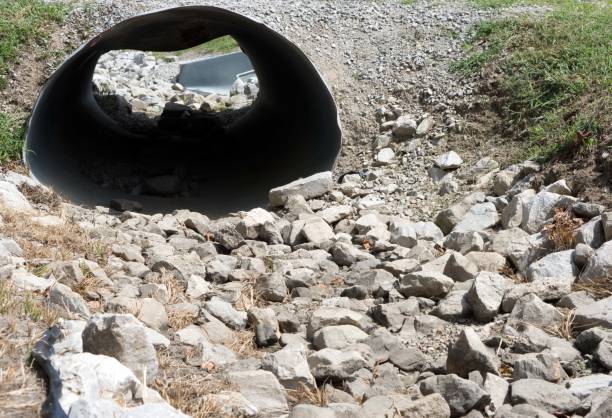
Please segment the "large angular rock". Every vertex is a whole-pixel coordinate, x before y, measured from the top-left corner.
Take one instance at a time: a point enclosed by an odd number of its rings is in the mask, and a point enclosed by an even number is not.
[[[313,353],[308,358],[308,364],[313,375],[318,379],[345,379],[358,370],[367,366],[367,362],[358,351],[342,351],[330,348],[326,348]]]
[[[397,218],[393,218],[390,223],[389,230],[391,234],[390,238],[390,242],[408,248],[414,247],[417,243],[417,237],[416,232],[412,226],[411,222],[406,219]]]
[[[421,271],[407,274],[400,279],[399,291],[406,297],[414,296],[432,298],[441,298],[447,295],[454,284],[453,280],[441,273],[426,271]]]
[[[237,388],[237,389],[258,411],[263,416],[279,416],[287,413],[289,409],[283,388],[273,373],[263,370],[254,370],[252,371],[243,371],[231,372],[227,375],[229,383]]]
[[[591,257],[581,273],[579,279],[580,281],[597,280],[612,277],[612,241],[608,241],[595,251],[595,255]]]
[[[275,344],[280,339],[280,333],[278,321],[276,317],[276,313],[270,308],[260,308],[252,307],[247,313],[248,324],[255,329],[255,336],[257,345],[261,347],[269,346]]]
[[[608,336],[600,342],[595,352],[594,356],[605,369],[612,372],[612,336]]]
[[[484,271],[499,272],[506,265],[506,261],[505,257],[500,254],[493,252],[473,252],[466,254],[466,258],[470,261],[477,267],[478,271]]]
[[[265,355],[262,361],[262,369],[270,371],[276,375],[280,383],[287,389],[300,390],[302,385],[312,388],[316,387],[314,376],[311,374],[306,357],[306,351],[304,346],[300,344],[289,344],[282,349],[273,353],[269,353]]]
[[[353,245],[349,243],[341,242],[337,242],[330,248],[330,252],[332,255],[332,260],[337,264],[341,266],[350,266],[360,261],[369,260],[375,259],[373,255],[367,252],[360,250]]]
[[[580,405],[580,400],[574,396],[566,389],[562,386],[539,379],[522,379],[511,383],[511,402],[513,405],[525,403],[542,409],[550,413],[563,414],[572,414]]]
[[[527,276],[528,280],[533,281],[541,280],[545,278],[554,278],[558,280],[566,280],[572,283],[576,278],[579,271],[577,266],[573,263],[573,250],[566,250],[552,253],[531,264],[527,271]]]
[[[593,248],[599,248],[605,241],[604,230],[603,225],[601,219],[601,215],[592,219],[588,222],[578,228],[575,238],[576,243],[580,243],[585,244]]]
[[[444,268],[443,273],[455,281],[463,282],[465,281],[474,279],[478,274],[479,268],[468,258],[458,253],[453,253],[449,258]],[[487,269],[482,270],[491,271]]]
[[[499,222],[499,216],[496,208],[494,204],[490,202],[483,202],[475,205],[471,207],[461,221],[454,227],[453,231],[462,232],[475,232],[482,231],[495,225]]]
[[[598,374],[595,374],[579,377],[568,380],[564,382],[566,387],[572,395],[582,400],[586,399],[592,395],[597,391],[604,391],[609,388],[612,390],[612,375],[596,373]]]
[[[333,230],[324,220],[315,218],[314,219],[308,220],[306,222],[302,229],[302,234],[307,241],[312,243],[317,244],[333,239],[335,235]]]
[[[256,239],[259,235],[262,229],[267,222],[273,224],[275,221],[273,214],[262,208],[254,208],[245,214],[240,223],[236,226],[236,230],[244,237],[247,239]]]
[[[307,404],[299,404],[292,408],[291,412],[287,418],[336,418],[337,416],[333,409],[325,407],[321,407],[313,405]]]
[[[177,279],[183,282],[186,282],[188,277],[195,275],[202,277],[206,277],[206,268],[204,264],[196,253],[193,252],[185,255],[176,255],[165,257],[162,260],[156,261],[150,269],[157,272],[164,270],[168,272],[172,272]]]
[[[493,319],[498,312],[501,305],[504,294],[506,290],[511,284],[509,280],[497,273],[489,272],[480,272],[476,277],[472,286],[467,294],[467,298],[472,308],[474,317],[479,321],[484,322],[488,322]]]
[[[560,362],[557,357],[548,353],[531,353],[522,355],[514,362],[513,377],[514,380],[525,379],[541,379],[555,383],[561,380],[565,375]]]
[[[612,329],[612,296],[610,296],[588,305],[579,306],[575,311],[574,326],[576,329],[583,330],[599,326],[609,329]]]
[[[520,272],[525,273],[530,265],[539,257],[544,255],[545,249],[542,249],[538,242],[524,231],[518,228],[507,229],[491,235],[491,240],[488,247],[488,251],[496,252],[510,259],[515,266]]]
[[[524,207],[529,205],[532,199],[535,197],[536,191],[532,189],[528,189],[514,196],[503,210],[501,216],[501,224],[504,229],[508,229],[520,227],[522,220]]]
[[[408,300],[377,305],[370,309],[370,314],[376,322],[394,332],[398,332],[402,327],[408,315],[409,316],[418,315],[420,312],[418,300],[417,298],[409,298]]]
[[[452,417],[457,417],[467,414],[470,410],[479,408],[487,404],[490,400],[490,395],[488,394],[474,382],[461,378],[454,374],[431,376],[419,382],[419,390],[424,395],[429,395],[435,393],[439,393],[446,401],[449,405]]]
[[[288,292],[284,278],[280,271],[276,271],[259,277],[256,281],[255,289],[258,295],[265,300],[272,302],[283,302],[287,296]]]
[[[566,295],[570,294],[572,287],[572,282],[565,280],[559,280],[555,278],[545,278],[532,282],[520,283],[508,288],[504,295],[502,302],[502,312],[511,312],[517,300],[530,293],[537,295],[541,299],[545,301],[553,301],[561,299]]]
[[[522,323],[545,327],[554,326],[560,323],[563,319],[563,314],[554,307],[544,302],[534,294],[527,294],[519,299],[515,304],[513,309],[510,314],[509,321],[517,323]]]
[[[479,371],[483,377],[488,373],[499,375],[498,369],[501,363],[482,342],[478,336],[472,328],[464,328],[456,341],[449,349],[446,364],[446,368],[449,373],[454,373],[466,379],[471,371]]]
[[[444,247],[460,252],[462,254],[466,254],[472,251],[482,251],[484,248],[484,242],[480,234],[472,231],[466,232],[453,231],[444,239]]]
[[[510,385],[505,379],[495,374],[487,373],[484,379],[483,388],[486,392],[490,394],[491,398],[491,403],[493,407],[497,410],[503,405],[506,399]]]
[[[521,224],[521,228],[530,234],[540,231],[546,220],[553,217],[555,209],[559,208],[570,207],[577,199],[575,198],[545,191],[539,193],[524,206]]]
[[[269,201],[272,206],[282,206],[286,203],[288,198],[293,195],[301,195],[306,199],[310,199],[321,196],[332,190],[333,183],[331,171],[318,173],[308,177],[296,180],[290,183],[270,190],[269,193]]]
[[[329,224],[334,224],[347,217],[352,213],[352,207],[348,205],[340,205],[336,206],[332,206],[328,208],[322,210],[316,213],[316,215],[323,219],[323,220]]]
[[[399,414],[404,417],[419,418],[448,418],[452,415],[450,409],[444,398],[439,393],[434,393],[413,401],[409,396],[405,395],[395,394],[374,396],[366,400],[362,406],[363,418],[387,418]],[[348,418],[353,418],[353,414],[345,417]]]
[[[439,156],[434,159],[434,164],[438,167],[444,170],[448,170],[455,169],[461,166],[463,162],[462,158],[454,151],[450,151],[446,153]]]
[[[436,224],[432,222],[416,222],[411,224],[411,225],[415,232],[418,240],[422,240],[438,242],[444,238],[444,234]]]
[[[76,314],[84,318],[88,318],[90,315],[89,309],[86,303],[78,293],[72,291],[69,287],[59,283],[55,283],[50,287],[49,296],[49,302],[64,308],[68,311]]]
[[[437,226],[442,230],[444,234],[450,233],[457,224],[458,224],[468,211],[469,207],[467,204],[462,203],[458,203],[446,209],[441,211],[435,216],[434,221]]]
[[[144,325],[131,315],[108,314],[102,315],[96,313],[87,323],[82,333],[83,345],[83,351],[95,354],[102,354],[116,359],[129,368],[141,381],[145,376],[145,370],[147,380],[151,382],[158,372],[158,362],[155,349],[148,337]]]
[[[609,241],[612,240],[612,212],[606,212],[602,214],[601,223],[602,221],[602,226],[604,230],[604,235],[605,241]]]
[[[357,327],[350,325],[325,326],[313,334],[313,344],[318,349],[328,348],[341,349],[349,345],[363,341],[368,338],[368,334]]]
[[[330,307],[320,307],[312,313],[308,324],[307,331],[309,338],[312,338],[315,332],[324,327],[339,325],[353,325],[365,331],[369,329],[371,325],[370,320],[363,314],[346,308]]]
[[[473,283],[472,279],[465,282],[456,282],[445,298],[439,301],[436,307],[432,310],[431,314],[443,319],[451,321],[469,317],[472,313],[470,304],[467,298],[467,294]]]
[[[22,212],[27,212],[33,209],[27,199],[19,190],[14,184],[7,181],[0,181],[0,204],[9,209]]]
[[[511,188],[514,183],[520,179],[521,175],[523,175],[520,165],[512,165],[501,171],[495,176],[494,183],[494,190],[497,196],[502,196]]]
[[[422,371],[431,363],[431,359],[420,351],[419,349],[411,347],[405,347],[391,352],[389,356],[389,361],[394,365],[405,372]]]
[[[210,301],[205,302],[204,307],[208,312],[231,328],[236,329],[241,329],[245,327],[247,322],[247,313],[242,311],[238,311],[229,303],[217,297],[213,297]]]

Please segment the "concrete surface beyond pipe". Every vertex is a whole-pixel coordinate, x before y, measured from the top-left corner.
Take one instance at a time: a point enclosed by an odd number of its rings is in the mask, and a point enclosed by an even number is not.
[[[169,9],[138,16],[120,23],[90,40],[65,61],[47,82],[36,103],[29,123],[24,151],[24,158],[33,176],[73,202],[87,206],[106,205],[113,199],[129,199],[141,202],[146,213],[165,213],[182,208],[197,210],[213,216],[267,204],[267,191],[271,188],[314,173],[333,169],[341,145],[341,131],[336,107],[331,94],[314,66],[296,46],[266,26],[239,14],[215,7],[192,6]],[[110,50],[131,49],[147,51],[176,51],[193,47],[224,35],[231,35],[251,61],[259,80],[259,95],[249,111],[226,128],[221,135],[206,129],[179,135],[166,132],[135,133],[125,129],[103,112],[93,96],[92,77],[99,57]],[[132,164],[158,171],[188,172],[193,185],[188,195],[168,197],[144,194],[135,196],[119,189],[98,184],[82,172],[93,161],[104,166],[112,176],[116,164]]]

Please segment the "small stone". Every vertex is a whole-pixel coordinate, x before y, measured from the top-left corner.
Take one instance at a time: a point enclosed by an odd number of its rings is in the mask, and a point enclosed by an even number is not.
[[[273,302],[280,302],[284,301],[288,293],[284,278],[280,272],[275,272],[261,276],[257,279],[255,287],[258,294],[265,300]]]
[[[444,170],[448,170],[455,169],[461,166],[463,161],[459,155],[455,151],[451,151],[437,157],[434,161],[435,165],[440,168]]]
[[[444,247],[460,252],[462,254],[466,254],[473,251],[482,251],[484,248],[484,242],[480,234],[476,232],[470,231],[467,232],[453,231],[444,239]]]
[[[212,315],[220,320],[231,328],[236,329],[241,329],[246,326],[247,316],[246,312],[238,311],[229,303],[217,297],[215,297],[204,303],[204,308],[209,311]]]
[[[375,158],[376,161],[378,165],[386,165],[392,162],[393,159],[395,155],[394,151],[390,148],[382,148],[377,154]]]
[[[417,128],[417,124],[410,115],[401,115],[395,122],[393,126],[393,135],[400,138],[404,139],[408,139],[412,137],[416,134]]]

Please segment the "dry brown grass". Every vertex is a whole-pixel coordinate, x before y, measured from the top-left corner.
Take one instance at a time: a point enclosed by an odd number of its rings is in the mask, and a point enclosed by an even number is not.
[[[582,224],[581,220],[572,217],[571,210],[567,210],[563,208],[556,208],[552,223],[544,227],[544,232],[552,243],[557,251],[572,249],[575,243],[575,230]]]
[[[180,310],[168,310],[167,314],[168,318],[168,323],[170,327],[176,330],[180,330],[188,325],[193,324],[195,319],[197,318],[197,315],[192,313],[193,312],[188,312]]]
[[[287,390],[288,398],[291,404],[295,405],[302,404],[310,404],[324,407],[328,405],[328,399],[327,394],[325,390],[318,387],[311,387],[304,384],[300,382],[300,388],[298,389]]]
[[[162,397],[168,401],[172,406],[195,418],[230,418],[230,416],[224,413],[222,407],[211,395],[230,390],[231,386],[226,381],[204,373],[194,373],[194,369],[189,367],[183,362],[172,357],[168,352],[159,354],[161,371],[152,383],[152,388],[158,391]]]
[[[251,330],[241,330],[234,332],[234,337],[230,340],[223,342],[223,346],[224,345],[233,351],[242,356],[246,357],[250,357],[261,358],[264,353],[259,350],[255,342],[255,333]]]
[[[173,304],[180,303],[186,301],[185,293],[186,291],[186,286],[177,279],[172,272],[166,271],[165,269],[161,269],[160,276],[156,283],[165,285],[168,293],[168,303]]]
[[[88,295],[96,291],[101,284],[101,281],[94,276],[89,268],[85,263],[81,263],[80,268],[83,274],[84,279],[72,285],[72,290],[84,297],[87,298]]]
[[[19,189],[23,195],[27,198],[29,202],[38,205],[44,205],[53,210],[59,208],[61,202],[61,198],[57,194],[50,190],[40,187],[31,186],[26,183],[24,183],[19,186]]]
[[[246,311],[253,307],[262,307],[267,305],[266,301],[262,298],[260,292],[256,288],[256,277],[253,277],[248,280],[243,281],[243,285],[239,296],[237,301],[235,304],[236,309]]]
[[[563,316],[563,318],[561,322],[553,326],[549,326],[544,328],[545,331],[553,335],[570,341],[574,339],[573,332],[573,326],[575,315],[575,310],[565,309],[557,309]]]
[[[586,291],[588,294],[597,299],[602,299],[607,297],[612,296],[612,277],[609,276],[594,280],[586,280],[573,283],[573,290],[578,291]]]
[[[59,226],[44,226],[31,221],[31,215],[0,207],[0,214],[4,221],[2,232],[6,236],[13,238],[21,246],[25,258],[29,260],[38,259],[63,260],[70,260],[80,256],[96,261],[105,260],[110,251],[102,244],[88,238],[86,233],[74,222],[66,222]]]
[[[16,289],[9,281],[2,281],[0,285],[0,417],[40,417],[40,409],[45,397],[45,388],[44,381],[37,376],[31,367],[31,363],[28,359],[33,345],[40,337],[43,331],[56,322],[60,315],[59,311],[47,305],[42,294]]]

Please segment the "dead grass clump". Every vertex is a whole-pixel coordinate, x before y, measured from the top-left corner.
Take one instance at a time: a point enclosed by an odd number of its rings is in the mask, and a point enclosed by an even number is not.
[[[324,407],[328,405],[328,398],[327,394],[325,390],[318,387],[314,387],[308,386],[300,382],[299,385],[300,385],[299,389],[295,389],[287,390],[288,396],[289,401],[294,405],[301,404],[311,404],[319,406]]]
[[[38,186],[32,186],[24,182],[19,187],[20,192],[27,198],[29,202],[38,205],[42,205],[46,206],[51,210],[55,210],[60,207],[61,200],[59,196],[51,190]]]
[[[20,246],[24,253],[24,259],[39,259],[66,260],[89,255],[92,247],[92,242],[78,225],[72,222],[66,222],[59,226],[45,226],[32,222],[29,215],[1,207],[0,214],[4,221],[2,233],[6,236],[12,237]]]
[[[571,210],[567,210],[563,208],[556,208],[552,223],[544,227],[544,231],[548,238],[553,244],[556,251],[567,250],[573,248],[575,239],[575,230],[583,223],[578,219],[572,217]]]
[[[204,373],[194,373],[194,369],[189,367],[181,361],[171,357],[168,352],[160,354],[160,361],[161,371],[152,383],[152,388],[158,391],[162,397],[174,407],[195,418],[230,418],[220,403],[212,395],[225,391],[231,390],[231,386],[226,381]]]
[[[165,269],[161,269],[160,276],[158,280],[157,279],[158,284],[161,284],[165,285],[168,293],[168,304],[174,304],[183,302],[186,300],[185,295],[186,290],[186,285],[177,279],[173,273]]]
[[[194,323],[194,320],[198,317],[194,313],[181,310],[172,309],[167,311],[168,319],[168,323],[170,327],[176,330],[179,330],[189,325]]]
[[[588,294],[597,299],[602,299],[607,297],[612,296],[612,276],[609,276],[594,280],[586,280],[573,283],[573,290],[578,291],[584,291]]]
[[[564,316],[561,322],[553,326],[549,326],[544,329],[548,333],[553,335],[570,341],[574,339],[573,332],[573,326],[575,315],[575,310],[565,309],[561,309],[557,310]]]
[[[243,281],[243,285],[239,296],[237,302],[235,303],[236,309],[241,310],[247,311],[253,307],[263,307],[267,306],[267,302],[263,298],[260,291],[257,289],[256,285],[257,277],[253,277]]]
[[[239,331],[235,331],[232,339],[223,342],[223,346],[224,345],[233,351],[242,356],[246,357],[250,357],[261,358],[263,354],[258,348],[255,342],[255,335],[253,331],[249,330],[241,330]]]

